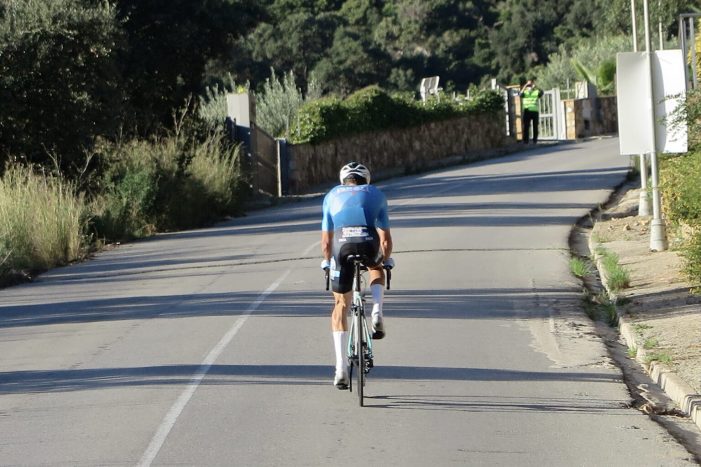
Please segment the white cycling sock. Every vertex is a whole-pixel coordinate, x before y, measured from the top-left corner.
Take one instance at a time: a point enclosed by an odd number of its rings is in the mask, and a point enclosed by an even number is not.
[[[335,353],[336,357],[336,371],[341,371],[345,372],[347,364],[346,361],[347,341],[348,333],[347,331],[333,331],[333,336]]]
[[[384,286],[381,284],[371,284],[371,292],[373,301],[372,316],[378,316],[382,317],[382,311],[384,292]]]

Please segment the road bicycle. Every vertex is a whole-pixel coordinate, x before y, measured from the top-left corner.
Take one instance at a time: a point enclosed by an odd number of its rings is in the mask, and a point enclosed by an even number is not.
[[[354,275],[352,290],[353,294],[352,304],[349,308],[349,315],[351,319],[351,323],[348,338],[347,356],[349,371],[349,391],[353,392],[353,375],[355,371],[356,381],[356,390],[360,406],[364,407],[364,390],[367,375],[374,366],[374,359],[372,341],[372,334],[367,323],[365,312],[365,302],[364,290],[365,280],[364,273],[368,269],[363,263],[363,257],[359,255],[349,255],[346,260],[353,263]],[[391,274],[391,268],[385,266],[386,276],[386,288],[390,290]],[[326,269],[326,290],[329,290],[329,271]]]

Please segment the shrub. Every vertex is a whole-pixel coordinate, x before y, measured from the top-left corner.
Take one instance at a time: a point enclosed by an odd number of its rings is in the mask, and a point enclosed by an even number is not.
[[[491,91],[479,93],[471,100],[458,101],[446,98],[440,100],[433,98],[424,103],[402,95],[390,95],[377,86],[371,86],[355,92],[343,100],[333,97],[327,97],[307,103],[299,109],[291,138],[293,143],[317,142],[362,132],[414,126],[431,121],[483,113],[495,113],[503,109],[503,99],[497,94]]]
[[[108,168],[103,176],[102,191],[93,204],[93,209],[96,215],[92,222],[99,236],[111,241],[120,241],[147,236],[154,232],[156,228],[152,214],[155,210],[159,179],[158,169],[153,158],[152,145],[142,141],[135,140],[122,144],[104,144],[99,148],[100,156],[105,159],[105,164]]]
[[[688,153],[682,156],[666,157],[661,158],[661,180],[660,185],[663,195],[663,209],[667,218],[674,223],[701,224],[701,151]]]
[[[258,125],[273,136],[283,136],[288,135],[292,120],[300,106],[305,102],[301,90],[297,88],[293,72],[285,73],[279,81],[272,68],[271,75],[264,83],[262,92],[256,95],[256,117]]]
[[[196,227],[215,221],[225,215],[238,213],[241,209],[244,182],[239,165],[239,149],[226,144],[222,132],[213,132],[201,142],[185,132],[151,141],[135,140],[122,144],[103,144],[100,150],[108,168],[103,177],[103,194],[95,200],[94,207],[96,214],[93,225],[99,235],[111,241],[119,241],[148,236],[154,232]]]
[[[243,85],[237,85],[232,75],[229,73],[223,81],[206,87],[204,96],[198,96],[197,115],[205,124],[207,128],[211,131],[222,128],[228,113],[226,94],[238,92],[248,92],[250,87],[248,82]]]
[[[240,164],[240,147],[231,147],[225,144],[223,137],[220,133],[212,133],[203,142],[191,145],[192,158],[184,174],[184,202],[176,205],[186,207],[188,212],[175,215],[175,219],[182,219],[183,223],[175,223],[176,227],[191,227],[208,223],[227,215],[239,214],[242,210],[243,198],[247,185]]]
[[[342,105],[345,111],[346,117],[352,126],[354,132],[360,132],[371,131],[378,128],[388,128],[405,126],[411,115],[412,104],[404,100],[394,98],[377,86],[369,86],[353,93],[344,100]]]
[[[10,165],[0,180],[0,275],[6,275],[9,271],[20,270],[43,270],[73,261],[81,257],[87,245],[87,239],[84,235],[88,211],[83,196],[76,193],[75,187],[64,179],[41,173],[35,173],[28,166]]]
[[[686,98],[678,109],[672,116],[672,123],[686,122],[688,126],[688,138],[690,152],[684,155],[671,157],[664,157],[660,159],[660,173],[663,208],[665,215],[673,224],[692,226],[691,234],[684,239],[680,251],[685,261],[684,272],[697,291],[701,288],[701,92],[693,90],[686,93]]]
[[[614,35],[600,37],[583,38],[573,47],[561,45],[556,53],[550,54],[547,65],[537,68],[535,72],[539,85],[545,89],[574,87],[575,81],[585,79],[600,87],[600,93],[615,93],[615,82],[613,78],[615,71],[615,55],[622,50],[627,50],[631,39],[625,35]]]
[[[312,142],[316,142],[331,138],[348,132],[345,111],[341,104],[341,100],[335,97],[323,97],[323,98],[313,101],[302,106],[297,113],[295,124],[290,136],[293,143]]]
[[[701,232],[697,229],[696,233],[688,240],[682,249],[681,254],[685,261],[684,272],[693,284],[693,287],[696,292],[701,292]]]

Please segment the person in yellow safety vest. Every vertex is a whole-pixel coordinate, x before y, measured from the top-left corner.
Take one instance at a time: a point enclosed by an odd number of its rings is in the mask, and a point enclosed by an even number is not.
[[[537,143],[538,137],[539,115],[538,99],[543,95],[543,91],[536,87],[534,78],[527,81],[521,89],[519,94],[521,98],[522,108],[522,139],[524,144],[528,144],[529,140],[529,131],[531,123],[533,128],[532,139],[534,144]]]

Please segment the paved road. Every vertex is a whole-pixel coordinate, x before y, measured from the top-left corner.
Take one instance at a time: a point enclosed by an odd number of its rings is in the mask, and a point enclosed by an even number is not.
[[[376,364],[367,386],[367,408],[359,409],[355,395],[332,388],[332,345],[329,319],[330,299],[323,290],[319,261],[320,198],[261,211],[213,228],[162,236],[105,252],[90,262],[49,272],[34,283],[0,291],[0,464],[5,465],[466,465],[693,465],[688,453],[647,417],[626,406],[630,397],[579,307],[579,287],[568,271],[567,235],[572,224],[605,198],[624,177],[628,160],[617,155],[617,140],[607,140],[535,149],[492,161],[381,183],[390,200],[397,267],[386,307],[388,338],[376,344]]]

